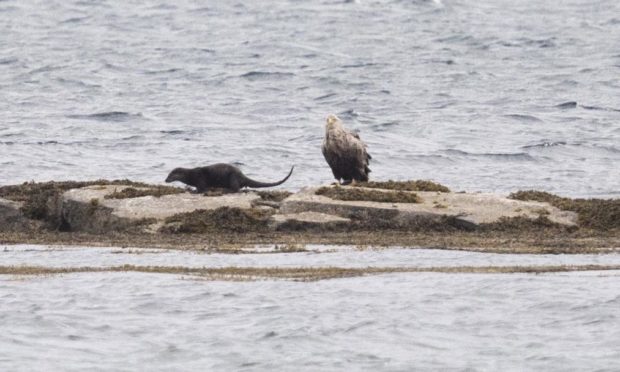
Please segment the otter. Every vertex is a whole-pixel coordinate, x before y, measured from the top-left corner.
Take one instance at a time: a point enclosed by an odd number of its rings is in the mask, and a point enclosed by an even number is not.
[[[372,158],[366,151],[367,146],[360,138],[358,134],[349,131],[345,129],[340,119],[334,115],[329,115],[327,118],[325,137],[322,146],[322,152],[336,179],[343,185],[349,184],[353,181],[358,181],[367,182],[369,178],[368,173],[370,173],[369,162]]]
[[[238,192],[242,187],[258,188],[271,187],[279,185],[285,182],[292,174],[294,166],[291,169],[288,175],[283,179],[277,182],[269,183],[254,181],[243,174],[240,169],[230,164],[220,163],[207,166],[194,168],[176,168],[170,172],[165,181],[168,183],[175,181],[179,181],[191,186],[195,187],[197,192],[205,192],[211,188],[222,188],[234,192]]]

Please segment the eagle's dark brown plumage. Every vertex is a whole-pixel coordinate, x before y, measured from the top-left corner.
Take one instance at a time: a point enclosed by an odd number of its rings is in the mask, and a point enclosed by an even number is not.
[[[368,181],[369,165],[369,161],[372,157],[366,152],[367,145],[360,139],[359,135],[351,132],[344,128],[340,119],[334,115],[329,115],[327,118],[325,137],[322,146],[322,152],[333,173],[334,177],[343,184],[347,184],[353,181]]]

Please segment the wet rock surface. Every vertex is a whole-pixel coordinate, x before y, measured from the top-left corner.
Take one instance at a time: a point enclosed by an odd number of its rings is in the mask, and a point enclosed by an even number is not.
[[[577,214],[569,211],[563,211],[544,202],[524,201],[509,199],[498,195],[485,193],[463,193],[416,191],[418,202],[414,203],[407,201],[403,203],[397,202],[386,203],[363,200],[336,200],[316,193],[321,189],[313,188],[307,188],[289,197],[283,201],[279,211],[283,213],[318,212],[358,220],[370,220],[375,219],[392,221],[395,226],[406,226],[424,220],[437,220],[447,217],[452,217],[455,222],[465,227],[474,228],[482,224],[498,223],[501,219],[521,217],[533,220],[543,216],[553,223],[569,226],[575,225],[577,220]],[[355,187],[356,192],[365,188]],[[383,190],[384,193],[390,193],[394,191]],[[334,188],[347,189],[336,185]],[[403,194],[408,191],[398,191]],[[373,189],[373,194],[378,191]]]
[[[135,224],[145,225],[146,231],[155,231],[158,227],[163,225],[166,219],[179,214],[193,212],[199,210],[213,210],[224,207],[246,209],[252,208],[252,203],[260,198],[256,193],[225,194],[218,196],[207,196],[187,192],[157,196],[150,195],[125,198],[112,198],[108,197],[122,192],[130,186],[106,185],[100,186],[92,186],[66,191],[62,197],[62,217],[68,230],[77,231],[103,232],[113,230],[124,230],[135,227]],[[132,188],[141,192],[149,188]]]
[[[130,230],[142,225],[144,231],[180,231],[203,232],[190,220],[200,218],[204,226],[208,225],[210,230],[235,226],[235,230],[241,230],[235,220],[242,216],[244,224],[254,223],[271,215],[270,223],[265,223],[263,229],[289,230],[323,227],[330,229],[350,229],[363,227],[390,228],[406,228],[426,223],[440,223],[448,218],[453,226],[469,229],[474,229],[483,224],[492,224],[507,218],[522,218],[534,220],[542,216],[551,223],[568,226],[576,225],[577,216],[576,212],[563,211],[544,202],[515,200],[491,194],[477,193],[473,194],[429,191],[395,191],[372,188],[331,186],[318,188],[307,188],[280,201],[263,200],[258,193],[251,191],[239,193],[208,196],[186,192],[157,196],[153,195],[119,198],[109,198],[122,192],[131,186],[115,185],[95,185],[66,191],[62,196],[61,211],[64,228],[73,231],[84,231],[100,233],[110,231]],[[181,220],[186,224],[195,225],[190,229],[180,228],[164,228],[170,224],[178,227]],[[337,191],[338,199],[325,196],[334,194],[325,192],[326,187]],[[219,214],[196,214],[195,211],[211,211],[220,210]],[[148,192],[148,188],[131,188],[140,194]],[[369,201],[368,195],[379,200],[391,200],[391,202]],[[221,218],[226,213],[231,214],[231,218]],[[240,215],[239,210],[252,211]],[[184,218],[173,217],[192,213]],[[208,221],[210,215],[218,221]],[[340,200],[343,194],[347,200]],[[377,197],[377,193],[387,195]]]
[[[0,242],[24,243],[115,244],[134,246],[189,247],[201,249],[221,249],[230,244],[258,244],[271,243],[294,244],[343,244],[421,246],[444,248],[482,247],[486,250],[534,252],[571,252],[595,249],[616,249],[620,247],[619,199],[572,199],[536,192],[518,192],[507,197],[488,193],[454,193],[438,184],[416,181],[375,183],[366,185],[309,187],[295,193],[283,191],[246,191],[234,194],[213,191],[206,194],[191,193],[184,189],[126,181],[101,181],[89,182],[49,182],[0,187]]]
[[[0,231],[5,231],[25,228],[28,224],[28,219],[26,218],[21,210],[23,203],[0,198]]]
[[[348,218],[345,218],[331,214],[308,211],[297,213],[279,213],[272,216],[272,227],[278,230],[302,230],[316,228],[331,229],[335,229],[339,227],[344,227],[352,221]]]
[[[435,191],[419,191],[337,186],[312,187],[275,199],[270,194],[251,192],[206,195],[187,192],[163,193],[155,188],[102,184],[76,188],[64,191],[54,206],[62,230],[101,233],[116,231],[136,230],[148,232],[167,231],[178,231],[180,221],[188,224],[192,218],[202,218],[209,229],[224,229],[235,224],[234,216],[243,216],[244,223],[269,220],[262,228],[268,230],[293,230],[322,227],[330,229],[381,228],[406,228],[427,223],[441,224],[448,219],[456,228],[475,229],[481,225],[497,223],[505,219],[516,218],[533,220],[544,218],[551,224],[574,226],[578,220],[575,212],[561,210],[546,202],[509,199],[498,195],[482,193],[459,193]],[[0,203],[1,218],[5,226],[23,221],[25,217],[19,210],[23,203],[2,199]],[[195,213],[199,211],[217,211],[216,214]],[[207,221],[210,216],[217,216],[218,221]],[[226,213],[231,214],[231,218],[221,218]],[[55,211],[48,211],[47,215],[53,215]],[[171,223],[173,228],[164,228]],[[190,231],[197,232],[195,226]]]

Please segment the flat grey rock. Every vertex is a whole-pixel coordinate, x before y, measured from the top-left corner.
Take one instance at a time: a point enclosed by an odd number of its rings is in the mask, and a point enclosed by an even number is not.
[[[29,225],[29,220],[24,216],[20,208],[21,208],[23,203],[0,198],[0,231],[17,230],[24,228]]]
[[[120,199],[105,199],[106,195],[121,191],[130,186],[102,185],[69,190],[62,195],[62,210],[63,218],[71,230],[75,231],[82,230],[94,232],[99,232],[123,229],[123,226],[147,219],[153,219],[151,225],[159,225],[167,218],[179,213],[187,213],[198,210],[210,210],[225,207],[247,209],[252,207],[252,203],[261,197],[256,194],[249,193],[225,194],[221,196],[205,196],[201,194],[182,193],[160,196],[148,196]],[[153,231],[156,229],[146,227],[144,231]]]
[[[547,203],[542,202],[513,200],[499,195],[486,193],[467,193],[415,192],[421,199],[421,203],[389,203],[366,201],[349,201],[335,200],[328,197],[316,194],[317,187],[303,189],[284,200],[281,205],[280,212],[286,214],[309,212],[316,212],[335,215],[340,217],[361,219],[368,218],[385,218],[390,219],[399,224],[406,224],[420,218],[436,219],[445,216],[451,216],[465,224],[477,225],[498,222],[501,218],[522,217],[535,219],[542,215],[546,217],[553,222],[564,225],[575,225],[577,220],[577,214],[573,212],[560,210]],[[375,191],[394,192],[390,190],[371,189]]]
[[[307,226],[323,226],[334,225],[351,222],[350,219],[337,216],[330,214],[315,212],[300,212],[302,213],[280,214],[273,215],[271,219],[273,224],[276,229],[291,223],[303,224]]]
[[[259,208],[278,210],[271,218],[270,229],[313,227],[341,228],[348,223],[361,223],[365,226],[376,226],[398,228],[416,224],[422,220],[439,221],[446,216],[452,217],[455,223],[466,228],[497,222],[504,218],[521,217],[533,219],[543,216],[556,223],[564,225],[576,225],[577,213],[564,211],[542,202],[512,200],[499,195],[483,193],[414,192],[421,198],[421,203],[393,203],[362,201],[343,201],[316,194],[318,187],[304,189],[273,205],[262,206],[260,196],[253,192],[206,196],[199,194],[184,193],[160,196],[148,196],[120,199],[105,199],[106,195],[121,191],[130,186],[106,185],[69,190],[62,195],[61,219],[70,231],[104,232],[127,230],[137,227],[140,231],[155,232],[164,224],[165,219],[179,213],[187,213],[198,210],[211,210],[223,207],[246,209]],[[4,215],[10,215],[17,208],[14,202],[4,201],[0,208]],[[371,189],[380,192],[395,192],[391,190]]]

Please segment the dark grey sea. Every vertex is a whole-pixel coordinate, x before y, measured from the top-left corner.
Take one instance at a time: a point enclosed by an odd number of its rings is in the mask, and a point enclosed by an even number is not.
[[[294,163],[296,172],[283,187],[291,189],[333,181],[320,150],[326,115],[335,113],[367,142],[373,158],[371,175],[375,180],[433,179],[458,190],[504,192],[534,188],[572,196],[620,196],[620,3],[614,0],[545,2],[530,0],[467,1],[463,0],[299,1],[0,1],[0,184],[69,179],[125,178],[160,183],[174,166],[199,166],[219,162],[236,163],[249,175],[262,180],[280,179]]]

